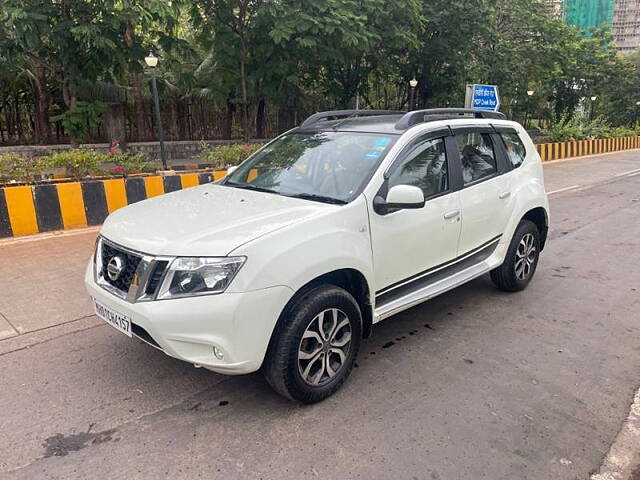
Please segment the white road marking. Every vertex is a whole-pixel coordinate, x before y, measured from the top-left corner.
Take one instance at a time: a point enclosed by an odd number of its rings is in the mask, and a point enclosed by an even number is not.
[[[632,170],[625,172],[619,173],[615,175],[614,176],[614,177],[618,177],[635,174],[640,173],[640,168]]]
[[[573,185],[571,186],[547,192],[547,195],[550,195],[566,191],[575,189],[581,187],[581,185]]]
[[[582,188],[587,189],[598,185],[601,182],[596,182],[595,184],[591,184],[583,186],[584,185],[574,185],[555,190],[546,193],[549,195]],[[613,179],[623,177],[630,177],[640,175],[640,168],[616,174],[609,178]]]

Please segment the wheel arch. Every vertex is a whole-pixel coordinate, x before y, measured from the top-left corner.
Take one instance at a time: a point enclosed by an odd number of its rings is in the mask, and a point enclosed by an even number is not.
[[[362,328],[363,338],[367,338],[371,332],[373,320],[373,310],[369,285],[364,274],[359,270],[352,268],[340,268],[320,275],[307,282],[298,289],[284,307],[278,319],[274,332],[276,331],[286,315],[304,296],[308,292],[318,286],[326,284],[333,285],[342,288],[351,294],[359,305],[362,316]]]
[[[540,250],[543,250],[546,244],[548,233],[549,224],[548,223],[548,214],[546,210],[542,207],[537,207],[529,210],[522,216],[521,220],[528,220],[534,223],[537,227],[540,234]]]

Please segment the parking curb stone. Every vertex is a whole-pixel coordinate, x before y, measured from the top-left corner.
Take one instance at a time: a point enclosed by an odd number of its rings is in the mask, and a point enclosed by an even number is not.
[[[599,471],[591,476],[591,480],[635,480],[640,472],[640,389],[636,391],[629,415],[625,421],[621,430],[609,450]]]

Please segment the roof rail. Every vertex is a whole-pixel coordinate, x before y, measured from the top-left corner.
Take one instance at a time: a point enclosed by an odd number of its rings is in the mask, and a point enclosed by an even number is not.
[[[395,128],[399,130],[404,130],[412,126],[423,122],[447,119],[454,119],[467,117],[472,118],[499,119],[507,119],[503,113],[478,109],[464,108],[441,108],[439,109],[429,109],[413,111],[407,113],[396,123]],[[426,117],[438,117],[429,119]]]
[[[341,110],[318,112],[308,117],[300,126],[300,128],[307,128],[321,121],[355,117],[390,115],[404,114],[404,111],[390,110],[367,110],[354,109],[350,110]]]

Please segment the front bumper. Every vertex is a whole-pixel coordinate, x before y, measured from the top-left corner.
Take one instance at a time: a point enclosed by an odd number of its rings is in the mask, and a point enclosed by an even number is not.
[[[130,303],[110,293],[95,283],[93,273],[93,262],[89,261],[85,275],[85,285],[90,296],[117,312],[129,316],[133,324],[145,330],[161,350],[173,357],[224,374],[244,374],[253,372],[259,369],[264,358],[273,329],[282,310],[294,293],[289,287],[279,286],[242,293],[227,293],[186,298]],[[224,353],[223,360],[217,359],[213,353],[214,345]],[[150,343],[143,335],[137,336]]]

